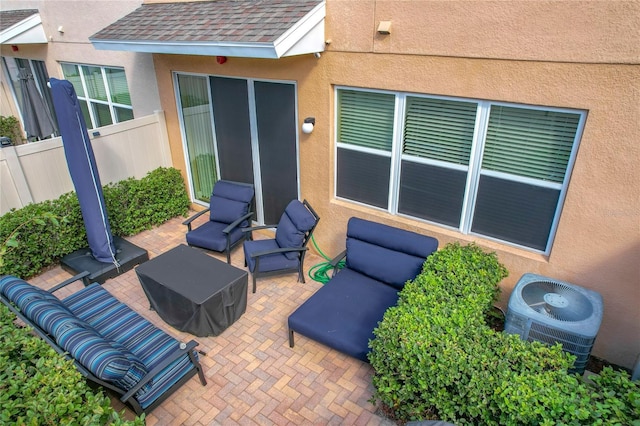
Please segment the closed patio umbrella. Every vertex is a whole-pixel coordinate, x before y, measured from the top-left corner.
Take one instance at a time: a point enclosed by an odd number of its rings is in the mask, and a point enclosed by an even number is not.
[[[91,144],[82,112],[73,86],[69,81],[51,78],[50,82],[55,110],[57,115],[59,128],[62,138],[65,155],[70,173],[78,198],[86,230],[89,247],[94,258],[99,262],[112,263],[118,266],[118,261],[105,206],[102,188]]]
[[[28,70],[21,68],[18,74],[21,88],[22,100],[22,112],[25,131],[28,138],[43,138],[51,135],[56,131],[54,121],[48,108],[36,86],[33,75]]]

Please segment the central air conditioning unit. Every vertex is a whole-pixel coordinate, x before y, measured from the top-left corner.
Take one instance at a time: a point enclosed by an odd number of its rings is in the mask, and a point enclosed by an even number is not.
[[[603,312],[603,299],[599,293],[565,282],[534,274],[526,273],[517,283],[510,297],[505,322],[505,333],[519,334],[522,340],[543,342],[549,344],[561,343],[564,350],[576,356],[575,362],[570,372],[583,374],[602,320]]]

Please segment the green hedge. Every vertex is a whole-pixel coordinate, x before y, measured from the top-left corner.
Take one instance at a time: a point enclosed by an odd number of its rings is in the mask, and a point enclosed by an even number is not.
[[[42,340],[31,333],[29,328],[17,327],[14,323],[15,317],[6,306],[0,304],[0,424],[25,425],[144,425],[144,416],[137,418],[133,421],[126,421],[110,406],[110,399],[101,392],[93,391],[75,368],[71,361],[58,354]]]
[[[524,342],[518,336],[493,331],[484,321],[498,296],[498,283],[508,275],[494,253],[486,253],[474,245],[451,244],[427,258],[421,274],[401,291],[398,305],[387,311],[375,334],[369,359],[375,371],[373,379],[375,390],[374,399],[400,420],[442,419],[459,425],[618,424],[639,424],[636,419],[640,418],[640,394],[638,384],[630,381],[628,375],[608,369],[591,385],[584,383],[578,376],[566,373],[574,360],[573,356],[562,351],[559,345],[551,347],[538,342]]]
[[[55,200],[31,204],[19,210],[13,210],[0,217],[0,247],[18,227],[17,247],[9,247],[3,257],[3,263],[0,267],[0,275],[7,274],[15,275],[25,279],[38,274],[43,268],[55,263],[63,256],[87,245],[86,233],[76,193],[72,191]],[[184,216],[188,213],[189,200],[183,180],[178,170],[171,168],[158,168],[139,180],[133,178],[104,186],[103,191],[112,234],[119,236],[130,236],[163,223],[176,216]],[[57,226],[49,221],[36,220],[47,215],[58,218],[61,223]]]

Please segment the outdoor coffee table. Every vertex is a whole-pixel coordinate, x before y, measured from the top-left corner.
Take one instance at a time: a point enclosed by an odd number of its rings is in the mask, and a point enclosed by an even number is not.
[[[136,267],[137,275],[151,306],[164,321],[177,329],[201,337],[219,335],[245,312],[247,301],[247,272],[232,266],[209,255],[200,250],[184,245],[180,245]]]

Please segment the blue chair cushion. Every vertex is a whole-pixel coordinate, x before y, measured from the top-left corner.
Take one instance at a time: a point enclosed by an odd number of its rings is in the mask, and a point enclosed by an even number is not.
[[[239,185],[233,182],[223,180],[219,180],[214,186],[210,200],[210,220],[229,224],[248,213],[249,209],[249,204],[253,198],[254,194],[253,186],[245,185]],[[243,222],[241,226],[247,226],[249,223]]]
[[[200,247],[219,252],[226,250],[226,235],[222,232],[229,224],[218,222],[209,221],[196,228],[186,234],[186,240],[188,244],[195,246]],[[244,237],[244,236],[240,228],[233,228],[229,235],[231,244],[233,244]]]
[[[70,321],[60,327],[55,336],[57,343],[76,360],[100,379],[113,382],[121,388],[128,390],[137,384],[147,373],[145,366],[137,357],[123,346],[118,345],[102,336],[92,328],[86,328],[81,323]]]
[[[374,338],[373,330],[383,318],[385,311],[396,304],[398,299],[398,290],[350,269],[343,269],[306,301],[293,313],[288,317],[288,324],[290,329],[344,353],[367,362],[369,340]]]
[[[292,200],[286,208],[277,227],[275,239],[280,248],[295,248],[302,247],[304,239],[305,233],[312,229],[316,223],[316,219],[312,213],[298,200]],[[290,252],[284,254],[288,259],[293,260],[298,258],[299,252]]]
[[[356,218],[350,218],[348,225],[346,246],[347,250],[346,266],[353,270],[390,285],[398,289],[402,289],[407,281],[413,279],[420,273],[425,260],[431,253],[437,249],[438,241],[434,238],[381,224]]]
[[[210,220],[227,224],[228,225],[248,213],[249,207],[248,202],[242,202],[213,195],[210,197]]]
[[[254,193],[254,188],[250,185],[239,185],[231,181],[219,180],[214,186],[212,193],[212,195],[245,203],[249,203],[253,199]]]
[[[293,260],[281,253],[265,255],[260,257],[260,268],[258,272],[265,272],[288,269],[294,269],[298,267],[299,261],[298,256]],[[245,241],[243,246],[248,268],[252,273],[255,272],[256,259],[251,257],[251,254],[263,251],[279,249],[280,248],[274,239]]]

